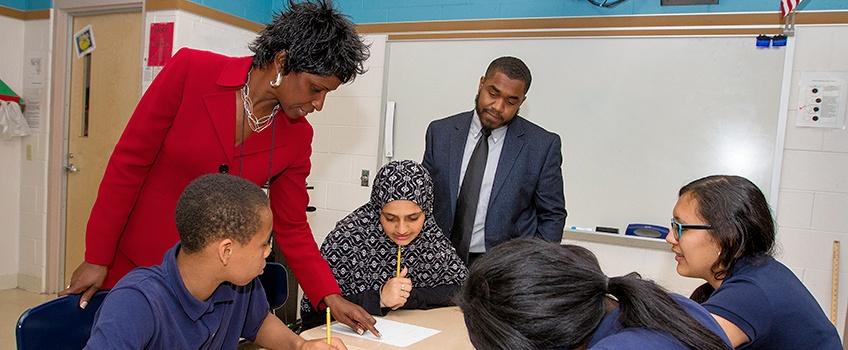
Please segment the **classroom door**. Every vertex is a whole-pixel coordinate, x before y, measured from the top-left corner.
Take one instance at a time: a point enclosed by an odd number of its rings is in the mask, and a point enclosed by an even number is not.
[[[71,75],[70,79],[68,127],[68,151],[66,163],[67,187],[65,257],[64,281],[67,285],[74,270],[83,260],[84,256],[86,224],[107,163],[114,147],[140,97],[142,22],[141,12],[125,12],[73,17],[73,34],[90,25],[94,36],[94,51],[82,57],[78,57],[73,46],[69,54]]]

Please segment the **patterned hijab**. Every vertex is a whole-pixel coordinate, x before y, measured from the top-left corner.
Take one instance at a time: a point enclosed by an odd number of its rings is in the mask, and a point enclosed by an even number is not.
[[[379,220],[382,208],[386,203],[396,200],[409,200],[419,205],[425,216],[425,221],[421,232],[410,244],[402,248],[401,266],[408,268],[407,277],[412,280],[413,287],[431,287],[463,283],[467,276],[467,269],[446,237],[437,225],[433,216],[433,187],[431,178],[423,166],[411,160],[389,162],[379,170],[374,181],[370,201],[339,221],[321,246],[321,253],[328,262],[344,295],[351,295],[370,290],[378,291],[387,280],[395,276],[398,246],[385,233]],[[301,307],[304,312],[312,311],[309,303],[305,297]]]

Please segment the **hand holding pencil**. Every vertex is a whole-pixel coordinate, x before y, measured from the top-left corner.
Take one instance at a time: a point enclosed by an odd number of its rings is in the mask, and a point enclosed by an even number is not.
[[[401,307],[405,304],[411,293],[412,289],[412,280],[406,277],[408,269],[404,267],[396,277],[389,279],[384,285],[380,292],[381,306],[390,308],[394,310]]]
[[[332,337],[331,318],[331,312],[329,306],[326,310],[326,339],[315,339],[301,343],[298,347],[299,350],[347,350],[347,348],[340,338]]]

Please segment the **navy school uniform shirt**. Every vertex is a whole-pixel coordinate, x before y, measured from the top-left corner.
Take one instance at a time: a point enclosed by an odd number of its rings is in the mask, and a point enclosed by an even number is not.
[[[589,350],[642,350],[646,349],[657,350],[690,350],[685,345],[667,333],[646,328],[639,328],[635,327],[623,328],[619,321],[620,309],[616,308],[605,315],[588,344]],[[730,342],[718,324],[709,312],[695,302],[672,292],[671,297],[692,317],[707,329],[719,336],[730,348]]]
[[[770,256],[741,258],[737,261],[719,288],[714,291],[703,305],[708,311],[733,323],[747,335],[751,341],[737,349],[801,350],[806,349],[829,350],[841,350],[842,346],[836,328],[832,325],[815,299],[791,270]]]
[[[200,301],[188,292],[179,273],[176,263],[176,257],[179,251],[179,243],[166,253],[161,265],[145,268],[137,268],[120,280],[107,296],[97,313],[91,336],[85,349],[236,349],[240,337],[254,340],[262,323],[269,312],[269,306],[262,286],[258,279],[242,287],[226,283],[221,284],[206,301]]]

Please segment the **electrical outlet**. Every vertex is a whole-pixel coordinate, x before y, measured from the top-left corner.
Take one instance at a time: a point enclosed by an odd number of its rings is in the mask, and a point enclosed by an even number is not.
[[[366,169],[362,169],[361,172],[360,181],[360,185],[363,187],[368,187],[369,185],[369,177],[370,171]]]

